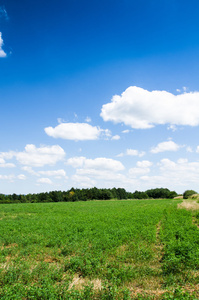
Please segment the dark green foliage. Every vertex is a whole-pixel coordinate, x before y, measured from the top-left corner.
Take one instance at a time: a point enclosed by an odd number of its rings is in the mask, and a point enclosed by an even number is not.
[[[136,190],[133,194],[133,199],[145,199],[149,198],[148,194],[145,192],[138,191]]]
[[[167,199],[171,199],[177,196],[177,193],[174,191],[170,191],[169,189],[165,188],[157,188],[155,189],[151,189],[146,191],[147,194],[149,198],[157,199],[160,198]]]
[[[198,193],[193,190],[186,190],[183,194],[183,199],[187,199],[193,195]]]
[[[14,194],[10,195],[6,195],[0,194],[0,203],[36,203],[59,202],[74,202],[78,201],[99,200],[106,200],[115,199],[119,200],[123,199],[146,199],[151,198],[155,199],[160,198],[169,199],[174,198],[178,194],[174,191],[170,191],[167,189],[162,188],[152,189],[145,192],[140,191],[136,191],[133,193],[128,192],[123,188],[101,189],[95,187],[88,189],[78,189],[72,188],[67,191],[52,191],[48,193],[43,193],[22,195],[18,195]]]

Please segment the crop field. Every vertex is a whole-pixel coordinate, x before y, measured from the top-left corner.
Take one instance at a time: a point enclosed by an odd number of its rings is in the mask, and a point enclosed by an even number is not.
[[[116,201],[98,201],[57,203],[0,204],[0,299],[113,299],[199,299],[199,210],[188,210],[177,207],[181,200],[118,200]]]

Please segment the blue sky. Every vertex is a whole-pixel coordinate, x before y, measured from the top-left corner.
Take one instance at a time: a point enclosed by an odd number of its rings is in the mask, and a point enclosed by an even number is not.
[[[170,0],[154,1],[113,0],[99,1],[61,0],[55,1],[7,0],[0,2],[0,101],[1,106],[0,133],[0,193],[31,193],[55,190],[66,190],[72,187],[84,188],[91,187],[124,187],[127,191],[144,190],[157,187],[166,187],[181,193],[188,189],[198,190],[199,170],[199,142],[198,137],[199,115],[199,17],[199,1]]]

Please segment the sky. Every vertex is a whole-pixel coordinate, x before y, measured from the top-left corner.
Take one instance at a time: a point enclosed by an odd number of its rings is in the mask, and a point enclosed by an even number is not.
[[[0,0],[0,7],[0,193],[9,194],[22,194],[46,192],[54,190],[68,190],[72,188],[107,188],[120,187],[132,192],[162,187],[182,193],[189,188],[198,192],[199,170],[199,1],[171,0],[105,0],[38,0]]]

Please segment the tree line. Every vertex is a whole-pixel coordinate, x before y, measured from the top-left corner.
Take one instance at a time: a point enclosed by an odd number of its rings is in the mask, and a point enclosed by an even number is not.
[[[0,194],[0,203],[33,203],[56,202],[68,202],[83,201],[96,200],[125,199],[156,199],[160,198],[169,199],[176,197],[177,193],[166,188],[161,188],[151,189],[144,192],[136,190],[134,193],[128,192],[123,188],[101,189],[95,187],[88,189],[82,189],[72,188],[67,191],[53,191],[34,194],[20,195],[15,194],[9,195]]]

